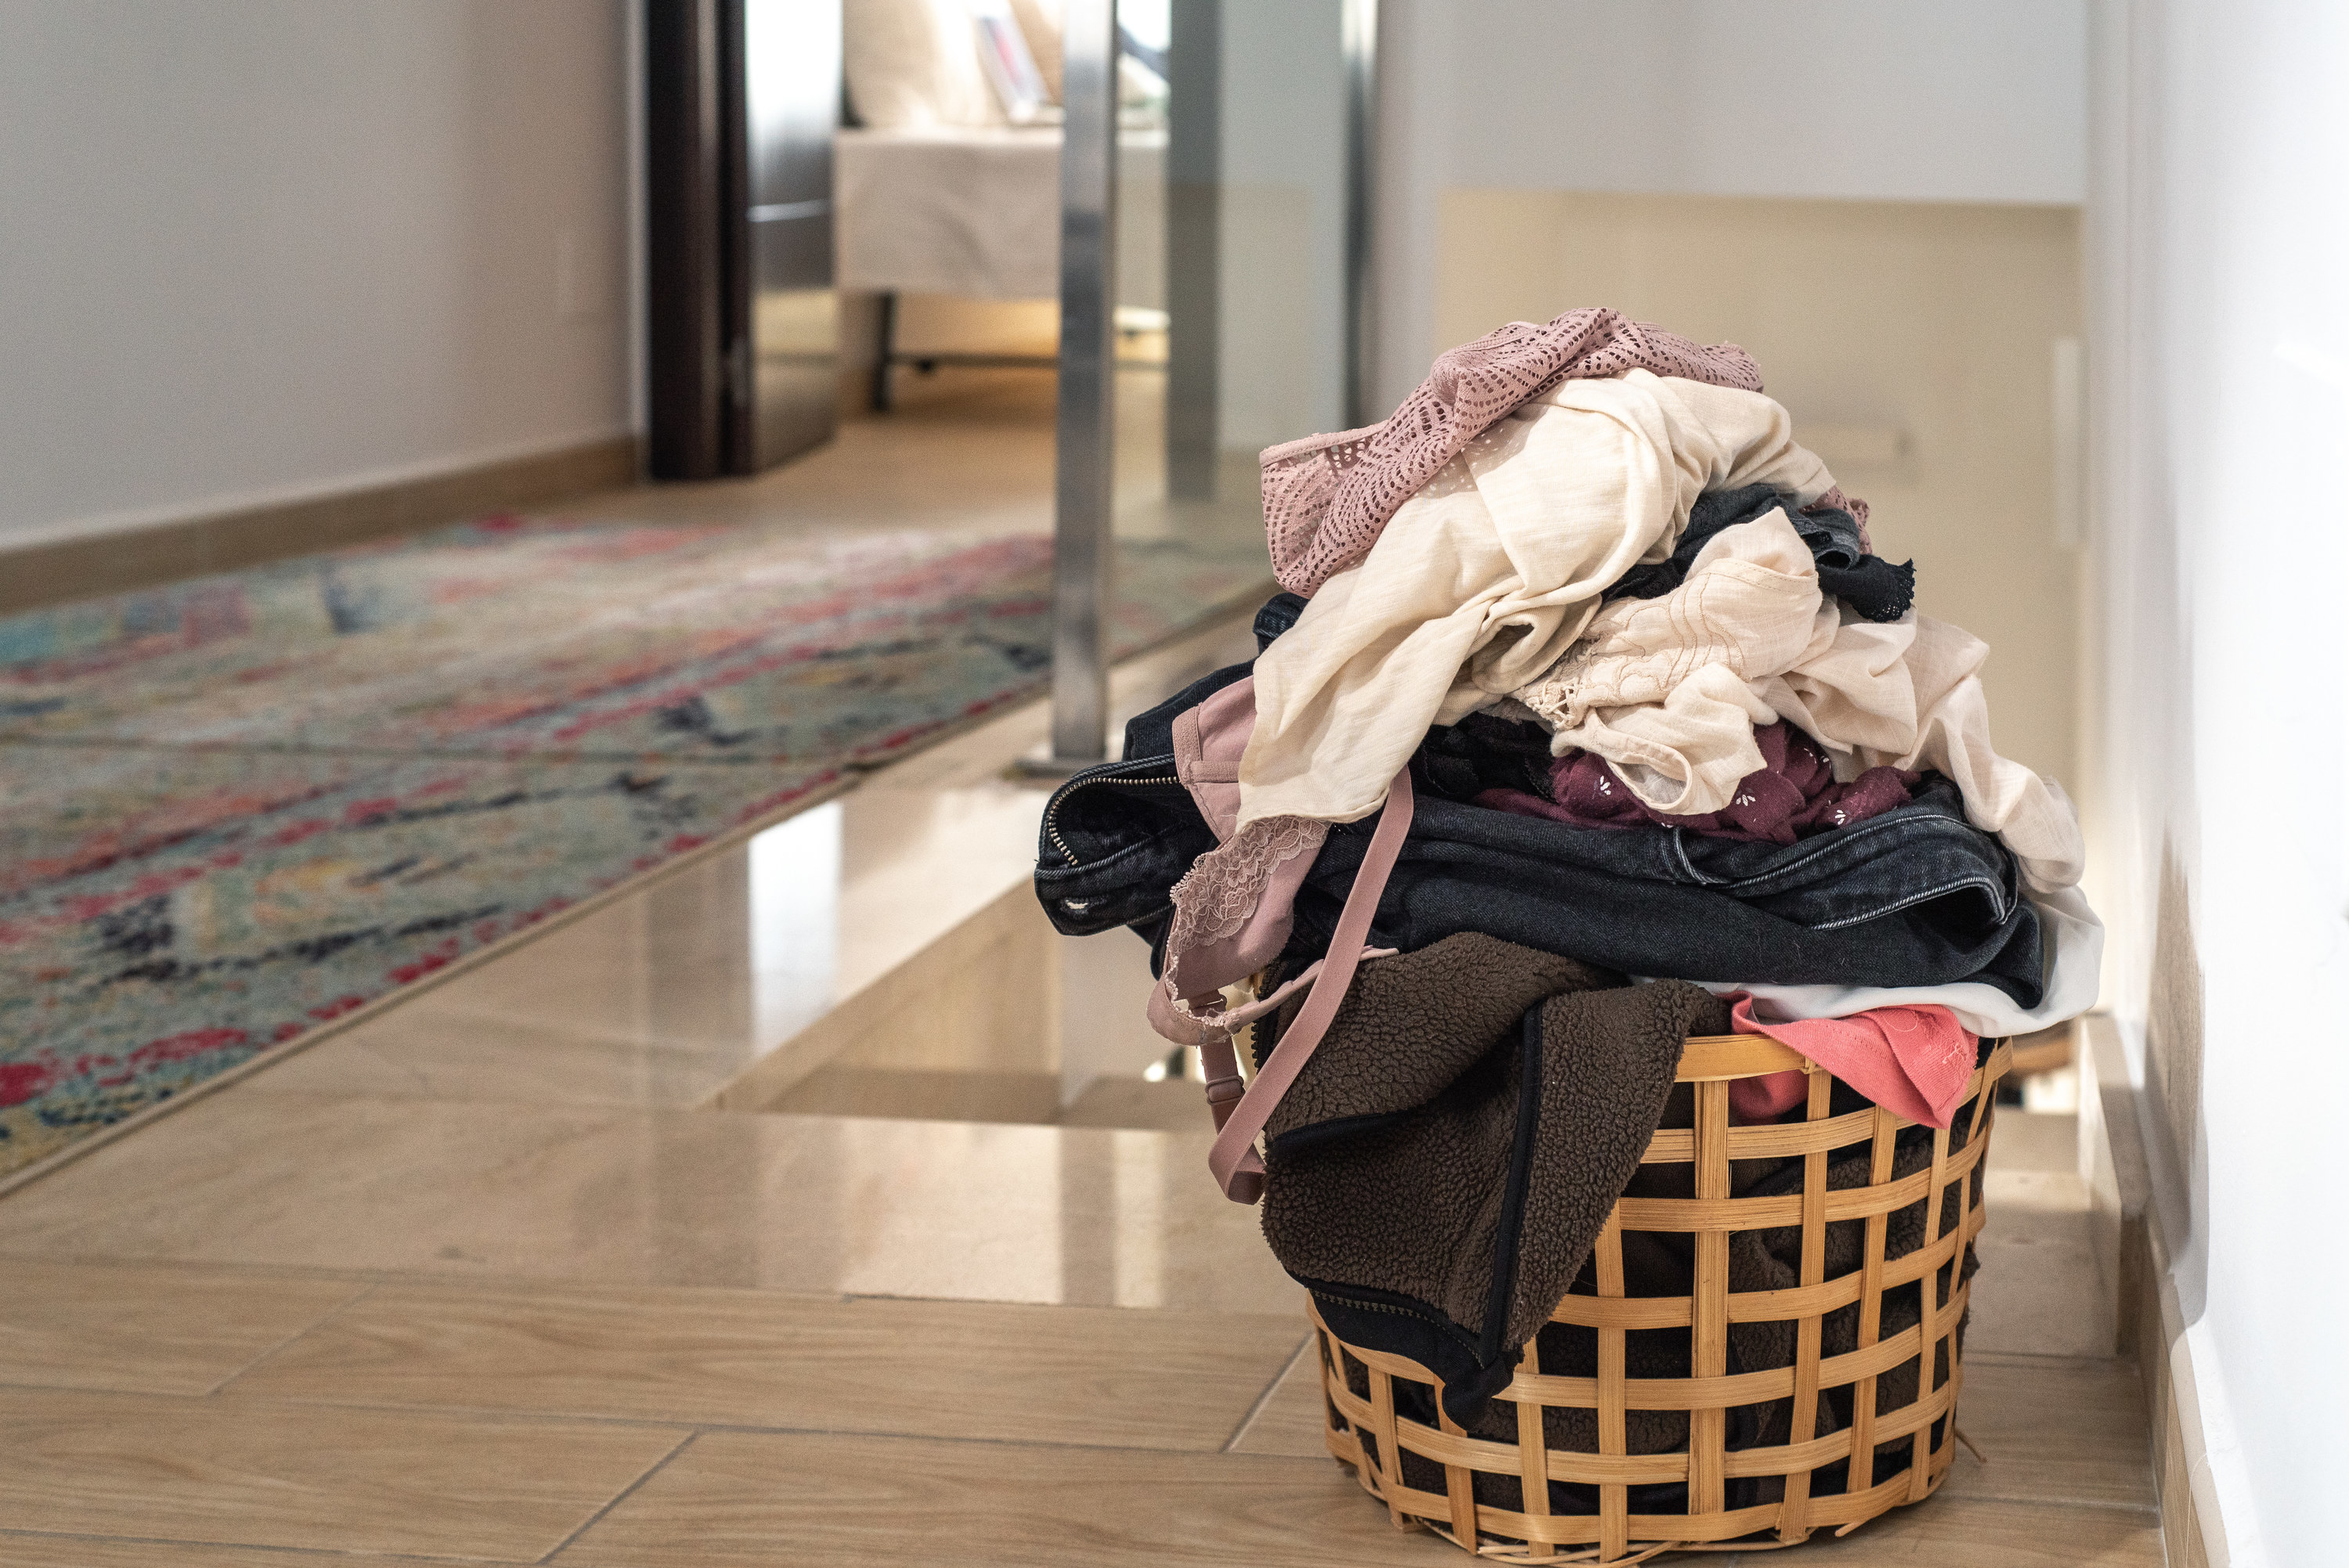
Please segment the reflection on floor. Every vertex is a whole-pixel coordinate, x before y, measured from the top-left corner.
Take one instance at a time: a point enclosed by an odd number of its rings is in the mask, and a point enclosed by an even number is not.
[[[1205,1174],[1207,1125],[1195,1084],[1143,1079],[1164,1047],[1137,1024],[1147,968],[1130,937],[1055,937],[1026,892],[1042,795],[1004,773],[1044,732],[1029,707],[875,774],[843,799],[670,875],[0,1198],[0,1563],[15,1568],[251,1568],[255,1563],[669,1564],[1448,1564],[1466,1560],[1426,1534],[1402,1535],[1324,1452],[1298,1290],[1273,1264],[1249,1212],[1222,1201]],[[1804,1552],[1824,1563],[1942,1568],[2159,1563],[2138,1384],[2109,1354],[2066,1119],[2001,1112],[1961,1419],[1987,1463],[1961,1455],[1941,1497]],[[1224,624],[1123,668],[1117,700],[1129,712],[1248,647],[1243,625]]]
[[[750,484],[627,492],[588,508],[593,520],[504,519],[0,620],[0,1177],[596,898],[628,878],[839,789],[857,773],[1042,688],[1049,659],[1051,539],[1040,527],[1042,413],[1015,401],[1009,415],[852,424],[840,447]],[[1216,508],[1130,508],[1104,635],[1128,653],[1262,597],[1271,584],[1254,522]],[[761,911],[760,940],[797,940],[772,922],[800,918],[788,901]]]
[[[1087,994],[1065,961],[1123,938],[1061,944],[1022,900],[1040,796],[999,774],[1041,731],[1031,711],[881,774],[842,801],[642,892],[123,1140],[0,1202],[0,1563],[242,1564],[233,1549],[607,1564],[896,1563],[921,1540],[968,1563],[1452,1563],[1453,1547],[1402,1535],[1324,1454],[1297,1291],[1272,1264],[1248,1212],[1215,1195],[1196,1085],[1142,1080],[1150,1038],[1092,1039],[1068,1001]],[[2083,1204],[2068,1207],[2071,1121],[2002,1111],[1962,1417],[1987,1464],[1961,1455],[1942,1497],[1808,1551],[1824,1562],[1940,1565],[2159,1563],[2141,1398],[2096,1325]],[[1126,674],[1127,707],[1229,651],[1206,636]],[[993,1018],[998,1032],[903,1029],[907,1003]],[[1114,1065],[1059,1109],[1070,1058]]]

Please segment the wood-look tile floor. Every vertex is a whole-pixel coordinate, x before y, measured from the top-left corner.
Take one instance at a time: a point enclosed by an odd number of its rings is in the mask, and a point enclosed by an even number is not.
[[[683,1568],[688,1564],[1453,1564],[1468,1559],[1428,1534],[1400,1534],[1321,1446],[1319,1399],[1296,1288],[1272,1263],[1250,1214],[1212,1191],[1194,1085],[1102,1085],[1048,1125],[930,1118],[931,1104],[781,1116],[692,1109],[743,1062],[758,975],[704,969],[741,913],[684,878],[385,1016],[379,1026],[200,1101],[0,1200],[0,1568],[363,1568],[422,1562]],[[1961,1454],[1940,1496],[1782,1562],[1977,1568],[2160,1563],[2142,1398],[2084,1299],[2085,1222],[2063,1177],[2064,1130],[2043,1123],[2016,1139],[1997,1183],[1961,1419],[1988,1462]],[[1041,728],[1031,714],[1004,759],[944,746],[869,781],[871,824],[849,820],[843,918],[866,895],[982,907],[1034,830],[987,781]],[[920,487],[869,464],[869,430],[797,480],[698,488],[660,504],[681,514],[748,515],[791,484],[873,526]],[[1009,427],[946,441],[987,508],[1035,505],[1036,442]],[[635,491],[576,511],[643,515]],[[615,965],[637,951],[672,955],[639,975]],[[894,952],[841,955],[879,975]]]
[[[600,1124],[569,1140],[593,1155],[583,1169],[538,1132],[500,1136],[523,1108],[436,1127],[418,1148],[367,1139],[347,1110],[289,1142],[222,1097],[0,1202],[0,1567],[440,1562],[627,1565],[967,1563],[1441,1564],[1466,1560],[1430,1535],[1399,1535],[1321,1445],[1319,1388],[1293,1295],[1268,1294],[1261,1308],[1090,1306],[1050,1301],[874,1298],[838,1288],[865,1239],[812,1172],[795,1222],[788,1181],[749,1209],[711,1201],[745,1179],[737,1155],[698,1167]],[[2002,1350],[1993,1336],[1970,1345],[1961,1423],[1985,1460],[1961,1454],[1940,1495],[1786,1561],[1956,1568],[2161,1563],[2140,1387],[2118,1360]],[[1066,1205],[1098,1216],[1091,1238],[1061,1236],[1064,1283],[1153,1247],[1166,1296],[1195,1304],[1264,1253],[1242,1210],[1181,1217],[1175,1191],[1200,1188],[1195,1133],[643,1111],[706,1127],[722,1148],[738,1121],[802,1130],[877,1202],[918,1208],[968,1181],[969,1139],[1018,1134]],[[1087,1199],[1110,1166],[1062,1181],[1063,1144],[1109,1140],[1184,1154],[1147,1202]],[[750,1244],[761,1220],[826,1266],[774,1284],[694,1284],[692,1261]],[[925,1230],[936,1296],[1002,1295],[986,1258],[1006,1233],[957,1238]],[[663,1224],[724,1241],[646,1250]],[[1034,1246],[1046,1211],[1006,1198]],[[1166,1238],[1189,1223],[1192,1247],[1171,1270]],[[287,1108],[306,1097],[253,1094],[245,1106]],[[528,1239],[492,1256],[502,1223]],[[492,1109],[405,1101],[410,1112]],[[663,1202],[629,1189],[669,1181]]]

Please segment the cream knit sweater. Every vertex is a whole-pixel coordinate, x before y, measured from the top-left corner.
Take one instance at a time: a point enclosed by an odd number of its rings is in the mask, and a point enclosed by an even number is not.
[[[1395,514],[1361,565],[1331,576],[1255,665],[1257,723],[1240,767],[1240,825],[1284,814],[1347,822],[1371,813],[1431,725],[1455,721],[1537,679],[1584,633],[1604,589],[1637,562],[1667,557],[1702,491],[1766,481],[1809,502],[1834,485],[1823,463],[1795,443],[1787,412],[1763,394],[1634,370],[1618,378],[1567,381],[1491,426]]]

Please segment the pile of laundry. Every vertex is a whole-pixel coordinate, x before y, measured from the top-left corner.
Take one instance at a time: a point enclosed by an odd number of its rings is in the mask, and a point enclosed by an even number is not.
[[[1914,611],[1915,569],[1874,553],[1866,503],[1843,492],[1734,345],[1702,346],[1601,309],[1506,328],[1440,357],[1424,385],[1382,426],[1276,447],[1263,454],[1264,513],[1280,594],[1257,617],[1258,657],[1206,677],[1128,726],[1123,759],[1074,777],[1046,808],[1036,888],[1057,927],[1074,934],[1128,925],[1154,945],[1153,1023],[1204,1054],[1219,1134],[1210,1167],[1232,1197],[1263,1201],[1267,1238],[1341,1338],[1411,1357],[1442,1376],[1447,1409],[1473,1432],[1495,1421],[1488,1401],[1538,1330],[1545,1370],[1571,1373],[1596,1350],[1543,1326],[1569,1289],[1590,1289],[1589,1248],[1658,1126],[1689,1115],[1672,1073],[1690,1036],[1770,1034],[1832,1074],[1837,1110],[1880,1104],[1911,1123],[1899,1160],[1929,1160],[1931,1129],[1949,1127],[1986,1041],[2060,1023],[2093,1002],[2102,930],[2079,892],[2083,841],[2061,787],[1992,750],[1978,639]],[[1806,1073],[1733,1085],[1734,1120],[1804,1115]],[[1761,1247],[1741,1290],[1795,1277]],[[1256,1063],[1244,1081],[1233,1040],[1244,1033]]]

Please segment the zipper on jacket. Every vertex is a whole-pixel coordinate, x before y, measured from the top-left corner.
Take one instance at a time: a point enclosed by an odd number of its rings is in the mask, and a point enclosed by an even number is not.
[[[1427,1323],[1466,1350],[1474,1364],[1481,1368],[1491,1365],[1484,1357],[1481,1347],[1457,1325],[1433,1313],[1398,1304],[1358,1298],[1340,1291],[1308,1285],[1308,1295],[1330,1304],[1351,1309],[1382,1312]]]
[[[1082,776],[1073,779],[1054,795],[1048,808],[1044,824],[1046,834],[1072,868],[1081,863],[1061,838],[1057,830],[1057,815],[1062,802],[1079,788],[1092,785],[1152,786],[1181,783],[1178,775],[1141,779],[1086,778]]]

